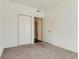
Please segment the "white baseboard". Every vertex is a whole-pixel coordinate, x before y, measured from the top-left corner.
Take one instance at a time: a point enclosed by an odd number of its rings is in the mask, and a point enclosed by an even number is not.
[[[73,52],[78,53],[78,50],[73,49],[68,47],[63,46],[53,42],[48,42],[44,40],[44,42],[57,46],[62,48]]]
[[[79,52],[75,49],[68,47],[61,45],[54,43],[49,43],[54,45],[60,47],[69,51],[71,51],[77,53]]]
[[[1,58],[4,48],[3,48],[1,49],[0,50],[0,58]]]

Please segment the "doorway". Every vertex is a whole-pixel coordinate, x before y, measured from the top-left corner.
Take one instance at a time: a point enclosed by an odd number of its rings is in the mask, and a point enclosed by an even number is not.
[[[35,33],[34,39],[34,43],[38,43],[43,41],[43,18],[38,17],[34,17],[34,25],[35,29],[34,33]]]

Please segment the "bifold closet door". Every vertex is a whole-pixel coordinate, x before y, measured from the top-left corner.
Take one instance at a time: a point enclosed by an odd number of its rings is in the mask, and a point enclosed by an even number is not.
[[[32,21],[31,23],[32,19],[30,16],[24,15],[19,15],[19,19],[18,17],[19,21],[19,31],[18,35],[19,33],[18,43],[19,45],[30,44],[32,43]]]

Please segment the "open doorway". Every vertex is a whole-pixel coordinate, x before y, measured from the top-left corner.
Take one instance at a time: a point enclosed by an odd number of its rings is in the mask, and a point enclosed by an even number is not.
[[[43,18],[35,17],[34,18],[34,25],[35,29],[34,33],[35,31],[34,43],[42,42],[43,40]]]

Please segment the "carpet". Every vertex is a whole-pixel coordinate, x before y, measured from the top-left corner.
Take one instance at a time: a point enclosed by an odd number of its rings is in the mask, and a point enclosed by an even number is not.
[[[17,47],[8,48],[4,49],[4,51],[1,59],[78,59],[78,54],[71,51],[66,50],[62,48],[58,47],[54,45],[49,44],[41,42],[42,43],[30,44],[26,45],[22,45]]]

